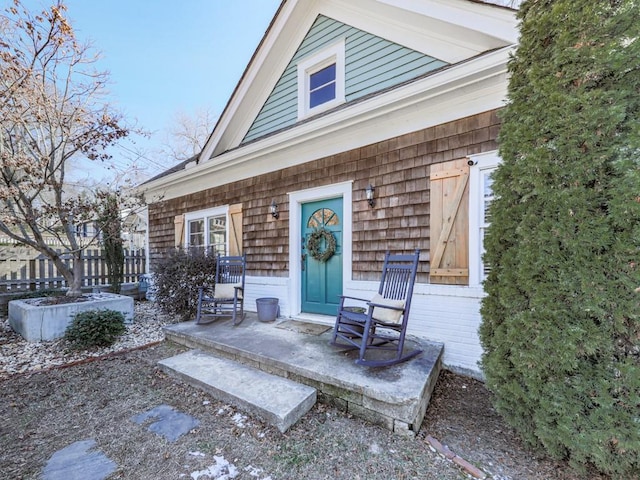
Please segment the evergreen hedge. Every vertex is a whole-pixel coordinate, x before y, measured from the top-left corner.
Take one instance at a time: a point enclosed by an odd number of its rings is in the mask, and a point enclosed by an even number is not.
[[[102,202],[99,208],[99,215],[98,222],[100,226],[103,238],[103,245],[105,256],[105,261],[107,268],[108,280],[113,293],[120,294],[124,275],[124,265],[125,257],[122,233],[121,205],[117,194],[112,192],[104,191],[97,193]]]
[[[518,13],[522,31],[518,48],[510,63],[508,103],[502,114],[503,123],[499,139],[502,162],[494,176],[495,199],[491,207],[492,222],[485,240],[485,261],[492,267],[485,284],[480,337],[485,352],[482,361],[488,388],[494,392],[496,408],[530,445],[541,447],[556,458],[565,458],[582,471],[594,467],[617,478],[636,478],[640,473],[640,318],[640,210],[640,5],[638,0],[525,0]]]

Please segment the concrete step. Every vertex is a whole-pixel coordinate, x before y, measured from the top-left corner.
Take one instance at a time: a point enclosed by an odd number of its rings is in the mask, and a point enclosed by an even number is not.
[[[305,328],[301,330],[286,327],[287,321],[259,322],[255,313],[249,312],[241,325],[235,325],[229,320],[214,322],[208,325],[198,325],[193,321],[175,323],[164,328],[167,340],[195,349],[200,349],[217,357],[224,357],[285,378],[291,379],[317,389],[320,400],[358,417],[402,435],[413,436],[420,428],[441,368],[444,345],[415,337],[407,338],[407,351],[416,348],[423,350],[422,354],[415,358],[397,365],[381,368],[362,367],[356,364],[357,350],[347,351],[329,345],[332,333],[330,325],[325,333]]]
[[[260,418],[284,432],[310,410],[316,401],[316,389],[236,362],[232,360],[216,357],[198,350],[192,350],[160,361],[159,364],[164,371],[177,377],[194,386],[201,388],[217,398]]]

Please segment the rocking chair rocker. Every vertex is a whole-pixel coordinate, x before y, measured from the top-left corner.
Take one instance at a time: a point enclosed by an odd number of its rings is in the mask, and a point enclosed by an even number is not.
[[[393,365],[410,359],[420,354],[423,350],[404,352],[406,332],[420,251],[416,250],[413,255],[392,255],[386,251],[378,293],[370,300],[342,295],[332,337],[330,344],[349,349],[359,349],[359,357],[355,362],[360,365],[377,367]],[[392,351],[391,358],[378,358],[382,355],[373,355],[377,358],[367,358],[367,354],[371,354],[378,350]],[[354,301],[359,302],[364,308],[351,305]]]
[[[205,287],[199,287],[196,320],[196,324],[208,324],[221,317],[231,316],[234,325],[240,324],[244,318],[244,288],[246,259],[245,255],[239,256],[222,256],[218,254],[216,263],[215,282],[213,294],[209,295]]]

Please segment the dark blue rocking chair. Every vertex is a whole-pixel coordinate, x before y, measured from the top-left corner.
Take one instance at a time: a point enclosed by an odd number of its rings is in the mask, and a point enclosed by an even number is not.
[[[196,324],[208,324],[221,317],[231,316],[234,325],[240,324],[244,318],[244,290],[246,259],[245,255],[239,256],[222,256],[218,254],[216,263],[215,284],[213,292],[209,293],[205,287],[199,287],[196,320]]]
[[[420,251],[416,250],[413,255],[392,255],[386,251],[383,267],[382,275],[377,295],[370,300],[355,297],[341,296],[331,344],[348,349],[359,349],[359,356],[355,363],[360,365],[377,367],[392,365],[406,361],[423,352],[419,349],[405,352],[405,338]],[[390,354],[376,354],[382,350],[390,351]]]

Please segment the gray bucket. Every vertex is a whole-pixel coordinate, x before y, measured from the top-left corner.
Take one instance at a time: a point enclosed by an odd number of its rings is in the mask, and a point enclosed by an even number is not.
[[[256,301],[258,320],[264,322],[268,322],[275,321],[278,315],[279,311],[278,298],[257,298]]]

